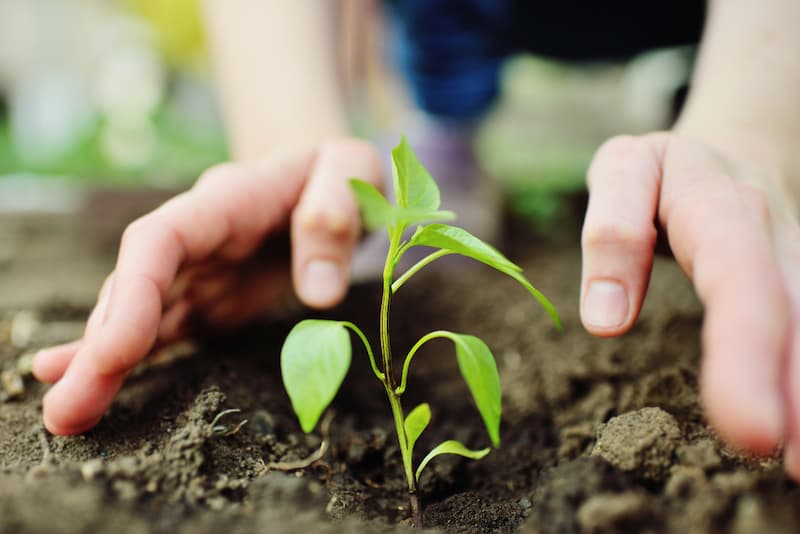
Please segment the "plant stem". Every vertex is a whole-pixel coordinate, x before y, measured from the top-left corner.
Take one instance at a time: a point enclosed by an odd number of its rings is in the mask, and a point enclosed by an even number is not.
[[[424,336],[411,348],[404,361],[401,376],[401,382],[399,386],[394,389],[396,395],[400,396],[405,392],[409,367],[412,360],[417,351],[422,345],[431,340],[437,338],[452,338],[452,333],[445,331],[439,330],[428,333]]]
[[[417,493],[416,481],[413,470],[412,457],[412,452],[409,447],[404,424],[405,418],[399,396],[395,392],[396,385],[392,370],[392,361],[389,328],[389,315],[392,293],[392,283],[394,262],[402,234],[403,227],[390,229],[390,243],[383,275],[383,292],[380,313],[380,336],[383,371],[383,382],[391,407],[409,493],[409,501],[412,514],[411,521],[413,527],[422,527],[422,516]]]
[[[454,253],[450,251],[442,249],[432,253],[418,261],[417,263],[410,268],[392,284],[391,288],[393,292],[397,292],[402,285],[413,275],[427,265],[439,258]]]

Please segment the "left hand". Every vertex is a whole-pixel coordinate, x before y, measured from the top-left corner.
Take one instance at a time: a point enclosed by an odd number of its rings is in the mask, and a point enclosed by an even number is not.
[[[788,172],[766,142],[756,138],[730,138],[708,142],[673,133],[658,133],[635,137],[621,137],[610,140],[597,153],[589,171],[590,201],[583,231],[583,266],[580,316],[588,331],[599,336],[616,336],[628,330],[638,316],[649,280],[658,222],[666,233],[676,259],[692,282],[706,310],[702,336],[701,397],[709,422],[729,444],[757,453],[768,453],[785,442],[785,462],[788,473],[800,481],[800,255],[800,230],[796,200],[788,192]]]

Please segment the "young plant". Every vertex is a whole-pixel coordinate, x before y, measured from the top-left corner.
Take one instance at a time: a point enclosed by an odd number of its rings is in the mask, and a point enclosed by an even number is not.
[[[405,230],[413,224],[454,219],[454,213],[439,210],[440,194],[435,182],[404,139],[392,152],[394,189],[397,201],[393,206],[374,186],[353,178],[350,184],[359,205],[364,225],[370,230],[386,228],[389,235],[389,247],[383,274],[383,293],[380,310],[380,367],[365,334],[352,322],[325,320],[303,320],[291,330],[282,348],[281,365],[283,381],[302,428],[307,433],[314,429],[323,412],[334,398],[349,368],[351,357],[350,329],[363,342],[374,374],[383,385],[389,399],[408,487],[413,524],[420,527],[422,518],[417,493],[417,483],[423,470],[434,457],[444,454],[454,454],[478,460],[489,453],[490,449],[472,450],[455,440],[447,440],[432,449],[414,469],[413,460],[414,445],[431,420],[431,410],[426,402],[405,414],[400,400],[406,390],[409,367],[415,354],[427,342],[437,338],[449,339],[454,344],[458,367],[469,388],[493,446],[498,447],[500,442],[501,388],[494,357],[485,343],[475,336],[441,330],[428,333],[413,345],[405,356],[398,385],[396,379],[391,351],[389,321],[391,300],[400,288],[418,271],[440,257],[451,254],[466,256],[486,264],[516,280],[532,294],[560,328],[559,318],[552,304],[523,275],[520,268],[495,249],[461,228],[440,223],[420,225],[409,239],[404,239]],[[395,277],[395,270],[402,256],[411,248],[419,246],[430,247],[435,250],[420,260],[399,277]]]

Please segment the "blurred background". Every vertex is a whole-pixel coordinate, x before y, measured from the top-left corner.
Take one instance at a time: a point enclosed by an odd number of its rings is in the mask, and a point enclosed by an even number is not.
[[[185,188],[207,167],[226,158],[225,134],[215,98],[212,73],[206,54],[202,21],[196,0],[0,0],[0,211],[73,210],[85,189]],[[605,138],[618,133],[638,133],[669,126],[677,93],[685,86],[691,67],[691,50],[669,49],[643,54],[626,63],[563,64],[531,56],[515,57],[504,66],[502,98],[478,134],[478,153],[488,171],[498,177],[513,210],[535,220],[558,220],[558,195],[583,190],[583,176],[593,151]],[[375,136],[412,109],[404,89],[387,63],[390,33],[376,20],[360,25],[358,34],[340,45],[344,52],[369,45],[374,49],[347,65],[346,73],[353,121],[360,135]],[[343,0],[352,12],[368,18],[380,18],[380,9],[362,10],[368,0]],[[364,27],[376,27],[366,36]]]

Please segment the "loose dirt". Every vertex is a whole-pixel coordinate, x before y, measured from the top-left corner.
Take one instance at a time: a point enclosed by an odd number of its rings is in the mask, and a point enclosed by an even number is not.
[[[385,532],[406,531],[408,512],[399,454],[384,393],[370,372],[365,353],[355,349],[351,371],[336,399],[328,453],[309,468],[288,472],[268,468],[270,463],[299,461],[318,450],[322,436],[301,433],[280,382],[277,357],[284,337],[298,316],[276,322],[267,319],[238,331],[183,347],[159,363],[150,360],[135,372],[100,425],[78,437],[53,437],[40,423],[41,397],[46,388],[29,377],[30,354],[40,347],[78,336],[99,282],[112,263],[113,239],[96,239],[80,218],[51,218],[16,218],[0,223],[0,370],[6,371],[0,386],[0,529],[4,532]],[[503,386],[504,412],[500,448],[478,463],[445,456],[435,461],[420,481],[426,528],[444,532],[794,532],[800,529],[800,492],[783,474],[779,460],[746,458],[725,447],[704,423],[696,391],[702,311],[683,275],[670,259],[658,257],[643,314],[632,332],[619,339],[593,339],[582,330],[577,315],[580,256],[576,237],[549,244],[516,229],[502,248],[521,263],[531,280],[553,300],[563,317],[563,333],[556,330],[523,289],[489,269],[441,259],[398,292],[392,317],[393,343],[399,354],[430,329],[443,328],[482,336],[496,356]],[[423,400],[431,403],[434,419],[417,444],[419,455],[443,439],[456,438],[476,448],[490,443],[459,372],[450,345],[443,341],[426,346],[415,359],[403,405],[407,411]],[[353,288],[344,306],[323,315],[353,321],[372,334],[377,333],[378,286],[367,284]],[[230,408],[240,409],[211,424],[219,413]]]

